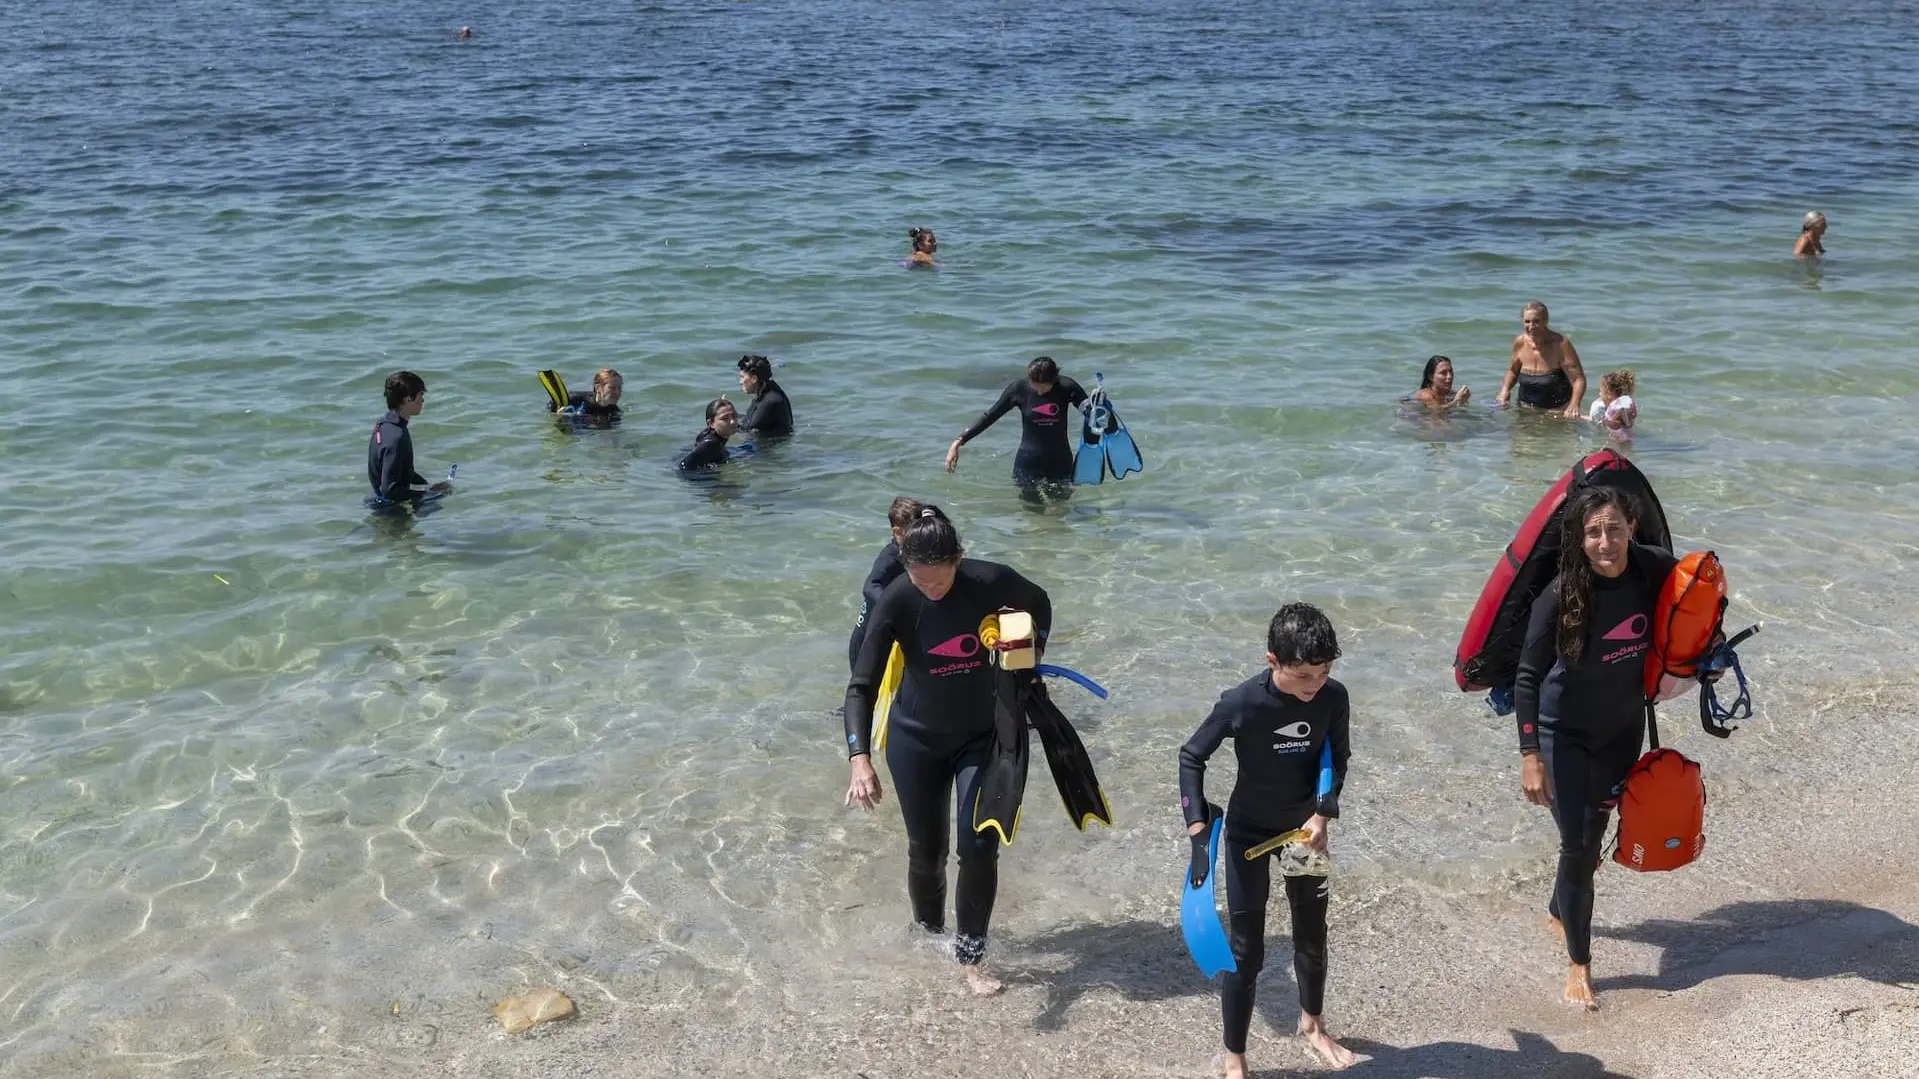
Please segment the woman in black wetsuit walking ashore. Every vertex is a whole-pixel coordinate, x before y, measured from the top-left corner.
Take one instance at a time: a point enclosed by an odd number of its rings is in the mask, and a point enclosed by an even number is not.
[[[1676,559],[1669,551],[1632,542],[1639,508],[1617,487],[1593,487],[1576,494],[1563,512],[1559,572],[1534,602],[1517,672],[1515,697],[1522,766],[1522,789],[1529,803],[1551,808],[1561,838],[1549,924],[1563,936],[1569,960],[1564,1000],[1589,1010],[1597,1010],[1590,974],[1594,878],[1617,789],[1640,754],[1647,728],[1642,668],[1652,643],[1651,627],[1659,592]]]
[[[1052,613],[1048,593],[1005,565],[965,558],[957,531],[938,507],[925,505],[904,531],[898,549],[906,574],[888,585],[872,609],[848,686],[843,714],[851,774],[845,802],[871,811],[882,799],[882,788],[870,756],[877,692],[894,643],[902,646],[905,673],[890,712],[884,749],[909,837],[907,887],[915,921],[930,932],[944,932],[947,859],[951,842],[956,789],[960,815],[953,951],[970,989],[979,994],[998,993],[1004,986],[980,967],[997,890],[998,838],[969,826],[995,732],[994,671],[978,633],[987,616],[1007,608],[1031,614],[1040,649],[1051,627]]]
[[[947,471],[956,470],[961,447],[986,430],[1017,404],[1022,420],[1021,443],[1014,462],[1013,478],[1021,490],[1021,501],[1039,505],[1046,496],[1061,498],[1069,497],[1074,473],[1074,456],[1069,437],[1068,408],[1082,406],[1089,396],[1075,380],[1061,376],[1056,362],[1042,355],[1028,364],[1025,378],[1009,384],[994,405],[953,441],[944,460]]]

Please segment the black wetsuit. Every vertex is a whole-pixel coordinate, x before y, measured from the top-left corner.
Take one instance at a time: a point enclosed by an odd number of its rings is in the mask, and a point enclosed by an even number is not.
[[[574,391],[569,393],[568,416],[575,417],[584,424],[597,427],[609,426],[618,422],[622,414],[619,405],[602,406],[596,403],[590,391]],[[547,403],[547,410],[551,413],[559,411],[550,399]]]
[[[904,565],[900,562],[897,542],[890,540],[876,557],[861,590],[862,598],[860,612],[849,641],[849,667],[856,663],[861,645],[865,635],[868,617],[886,587],[904,572]]]
[[[1311,701],[1302,701],[1275,688],[1269,668],[1224,693],[1206,720],[1179,752],[1182,811],[1189,826],[1210,819],[1203,784],[1207,761],[1228,736],[1234,740],[1238,776],[1225,813],[1223,871],[1227,888],[1230,944],[1237,970],[1224,976],[1221,989],[1224,1042],[1226,1051],[1243,1054],[1254,1004],[1256,982],[1263,965],[1265,920],[1270,884],[1270,854],[1249,863],[1244,856],[1250,848],[1302,825],[1316,813],[1336,819],[1349,759],[1349,699],[1344,685],[1330,678]],[[1329,897],[1327,877],[1283,877],[1290,911],[1296,978],[1303,1012],[1320,1015],[1327,969],[1326,920]],[[1333,791],[1322,799],[1318,792],[1322,747],[1330,741],[1334,770]]]
[[[1037,486],[1069,484],[1074,474],[1073,449],[1069,440],[1068,408],[1083,404],[1088,396],[1081,386],[1070,378],[1060,377],[1048,393],[1036,393],[1026,379],[1019,379],[1009,384],[994,405],[960,435],[960,442],[965,445],[1017,405],[1020,410],[1022,425],[1021,442],[1014,462],[1013,477],[1026,493],[1035,495]]]
[[[697,436],[693,448],[679,460],[678,465],[680,470],[693,470],[718,465],[728,458],[727,441],[709,427],[703,429]]]
[[[1569,668],[1558,653],[1558,578],[1551,580],[1533,604],[1514,688],[1521,751],[1538,749],[1552,795],[1552,810],[1560,835],[1558,866],[1550,913],[1562,923],[1570,962],[1589,964],[1594,878],[1617,789],[1640,754],[1647,723],[1642,669],[1651,643],[1651,622],[1660,588],[1675,561],[1669,551],[1635,543],[1629,549],[1627,570],[1615,579],[1593,575],[1589,618],[1581,658]]]
[[[971,828],[972,810],[994,732],[994,672],[976,634],[984,617],[1005,607],[1029,613],[1042,640],[1050,630],[1052,613],[1048,593],[1007,566],[968,558],[960,563],[952,589],[938,602],[931,601],[904,575],[892,580],[874,604],[846,694],[844,721],[849,756],[869,753],[876,693],[895,642],[905,654],[905,673],[890,712],[885,755],[908,835],[908,890],[915,920],[933,931],[943,931],[947,859],[955,804],[959,813],[954,952],[962,965],[980,962],[996,894],[999,842],[993,832],[977,833]]]
[[[1557,368],[1549,372],[1534,373],[1521,370],[1516,377],[1517,400],[1520,405],[1549,409],[1563,409],[1570,403],[1572,395],[1572,383],[1566,372]]]
[[[775,381],[769,378],[764,383],[740,422],[740,430],[757,432],[764,435],[787,435],[793,432],[794,424],[790,402],[787,396]]]
[[[412,488],[427,485],[427,481],[415,471],[413,452],[407,420],[396,411],[389,411],[373,427],[369,442],[367,466],[368,476],[375,498],[385,502],[413,502],[422,494]]]

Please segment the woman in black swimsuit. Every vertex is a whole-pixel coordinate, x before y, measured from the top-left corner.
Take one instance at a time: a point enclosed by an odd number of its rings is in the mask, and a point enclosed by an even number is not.
[[[1517,385],[1519,405],[1556,411],[1562,417],[1578,418],[1586,382],[1577,352],[1567,338],[1549,329],[1546,305],[1534,300],[1522,310],[1523,332],[1514,339],[1509,369],[1495,402],[1504,407]]]

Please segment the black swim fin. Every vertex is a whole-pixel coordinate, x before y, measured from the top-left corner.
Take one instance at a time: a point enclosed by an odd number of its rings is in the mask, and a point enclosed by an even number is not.
[[[1110,805],[1102,789],[1089,756],[1075,729],[1052,701],[1041,679],[1033,678],[1025,690],[1027,715],[1039,739],[1069,819],[1079,830],[1084,831],[1089,821],[1096,820],[1110,828],[1113,823]]]
[[[972,818],[972,828],[977,833],[992,829],[997,831],[1003,845],[1010,845],[1016,836],[1020,820],[1030,752],[1030,745],[1020,683],[1013,673],[994,666],[995,706],[994,732],[987,762],[982,770]]]

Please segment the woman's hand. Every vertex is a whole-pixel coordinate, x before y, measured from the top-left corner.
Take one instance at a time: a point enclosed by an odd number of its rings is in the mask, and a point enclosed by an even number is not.
[[[1567,406],[1558,413],[1561,418],[1572,419],[1580,419],[1581,415],[1578,405],[1575,403]]]
[[[1314,850],[1323,854],[1327,852],[1329,820],[1323,815],[1316,814],[1305,822],[1302,827],[1309,835],[1308,845]]]
[[[951,472],[956,470],[962,443],[960,439],[955,439],[951,444],[945,458],[945,471]]]
[[[851,758],[851,777],[844,804],[850,806],[857,804],[860,808],[870,811],[876,807],[883,798],[883,791],[869,755],[861,754]]]
[[[1495,397],[1495,403],[1498,407],[1505,408],[1508,403],[1509,391],[1503,391]]]
[[[1462,405],[1467,403],[1470,397],[1471,392],[1469,387],[1461,387],[1454,396],[1452,403],[1455,405]]]
[[[1522,771],[1521,780],[1522,790],[1528,802],[1541,807],[1550,807],[1551,795],[1543,762],[1538,752],[1527,752],[1522,755]]]

